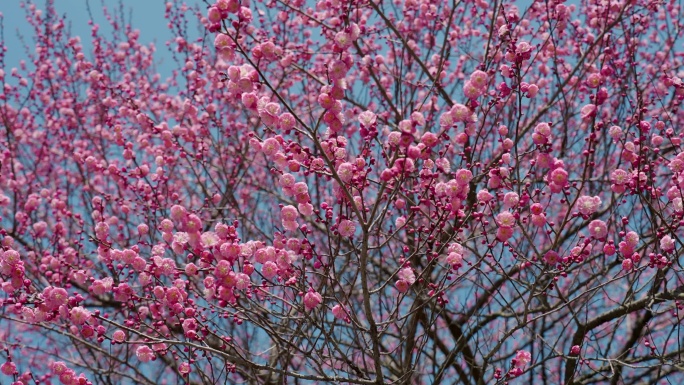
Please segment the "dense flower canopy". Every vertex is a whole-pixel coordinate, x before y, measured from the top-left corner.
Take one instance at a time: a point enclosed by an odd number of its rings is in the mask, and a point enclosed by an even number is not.
[[[0,68],[0,279],[2,383],[269,384],[301,383],[378,384],[636,384],[684,381],[682,240],[684,221],[684,111],[683,22],[680,2],[635,0],[495,2],[478,0],[211,0],[196,8],[169,1],[165,15],[176,38],[167,43],[178,68],[165,80],[155,69],[156,46],[141,44],[138,32],[117,14],[106,14],[114,34],[106,34],[93,22],[90,36],[72,36],[50,1],[42,8],[30,3],[24,9],[35,34],[20,68]],[[200,33],[188,29],[188,20],[199,20]]]

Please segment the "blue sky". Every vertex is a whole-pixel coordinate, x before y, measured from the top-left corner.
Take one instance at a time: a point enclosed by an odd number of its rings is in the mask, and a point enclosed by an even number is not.
[[[167,27],[167,21],[164,17],[165,6],[166,0],[56,0],[55,5],[59,15],[66,15],[67,22],[71,25],[71,36],[81,36],[85,47],[89,46],[90,27],[87,25],[90,18],[88,11],[88,4],[95,20],[100,26],[103,32],[108,30],[108,24],[103,15],[103,4],[111,11],[118,11],[119,4],[123,4],[126,20],[131,22],[134,29],[140,30],[141,37],[140,41],[145,44],[153,41],[158,49],[156,55],[157,59],[163,61],[157,66],[163,77],[168,76],[175,65],[171,60],[171,56],[164,45],[166,41],[172,38],[172,33]],[[5,44],[7,48],[5,59],[5,69],[9,70],[14,67],[18,67],[20,60],[26,56],[24,48],[18,36],[21,35],[32,51],[33,44],[31,40],[33,36],[32,30],[26,20],[26,10],[19,7],[23,0],[0,0],[0,12],[3,16]],[[185,0],[187,4],[193,6],[198,4],[204,7],[201,0]],[[39,9],[45,9],[45,1],[34,1]]]

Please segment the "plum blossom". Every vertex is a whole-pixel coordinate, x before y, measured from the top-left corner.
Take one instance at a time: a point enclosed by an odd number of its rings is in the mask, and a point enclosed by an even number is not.
[[[630,247],[634,248],[638,245],[639,239],[639,237],[637,233],[633,231],[629,231],[625,236],[625,241]]]
[[[550,182],[560,186],[565,186],[565,183],[566,185],[568,179],[568,175],[567,171],[562,168],[556,168],[556,169],[552,171],[550,175]]]
[[[219,240],[218,236],[215,232],[209,231],[201,234],[200,238],[203,246],[209,248],[214,246],[218,244]]]
[[[663,251],[668,252],[674,250],[675,246],[675,242],[673,238],[669,235],[666,235],[661,238],[660,242],[660,246]]]
[[[184,362],[180,364],[178,370],[182,375],[186,375],[190,373],[191,371],[191,367],[189,363],[188,362]]]
[[[484,92],[483,88],[479,88],[474,84],[470,81],[466,81],[465,85],[464,86],[464,94],[467,98],[472,99],[476,99],[481,96]]]
[[[280,149],[280,145],[278,141],[274,138],[268,138],[263,142],[262,147],[262,151],[266,156],[271,157],[277,153]]]
[[[337,169],[337,172],[340,179],[341,180],[345,183],[349,183],[351,180],[353,176],[353,166],[350,162],[347,162],[340,164]]]
[[[359,115],[358,119],[361,124],[366,127],[369,127],[376,122],[377,116],[371,111],[368,110],[363,112]]]
[[[89,322],[91,318],[91,312],[84,308],[79,306],[80,307],[75,307],[70,310],[70,317],[72,321],[75,325],[82,325],[87,322]]]
[[[246,289],[250,287],[251,283],[250,277],[247,274],[243,273],[237,273],[236,276],[236,282],[235,287],[240,290],[242,290]]]
[[[264,263],[264,264],[261,271],[263,276],[267,279],[270,279],[276,276],[278,268],[276,264],[272,261],[268,261]]]
[[[481,202],[489,202],[492,198],[493,200],[493,196],[488,190],[484,189],[481,189],[483,190],[478,191],[476,195],[478,201]]]
[[[470,83],[475,87],[480,88],[478,89],[483,89],[486,87],[488,79],[488,75],[484,72],[480,70],[476,70],[471,74],[470,79]]]
[[[334,307],[331,310],[334,316],[339,319],[343,319],[347,317],[346,311],[343,306],[339,305],[332,306]]]
[[[441,115],[439,119],[439,123],[441,128],[445,128],[445,129],[453,126],[455,122],[455,120],[451,112],[446,112]]]
[[[395,287],[402,293],[403,293],[407,292],[410,286],[410,285],[407,281],[403,280],[397,280],[395,284]]]
[[[410,267],[406,267],[404,268],[400,269],[397,275],[400,280],[403,280],[407,282],[411,285],[416,282],[416,277],[414,272],[412,268]]]
[[[464,186],[469,184],[473,177],[473,175],[471,171],[466,169],[460,169],[456,171],[455,178],[456,181],[459,185]]]
[[[622,136],[622,131],[621,127],[617,126],[611,126],[609,129],[609,135],[614,141],[618,141]]]
[[[149,346],[145,345],[140,345],[136,350],[136,355],[139,360],[144,363],[154,360],[156,356],[154,352]]]
[[[8,376],[9,376],[13,375],[18,373],[17,372],[16,364],[10,361],[6,362],[0,366],[0,371],[4,374]]]
[[[577,203],[579,212],[583,215],[588,216],[596,212],[599,208],[601,204],[601,199],[597,196],[582,196],[578,198]]]
[[[284,206],[281,210],[281,217],[283,221],[293,221],[297,219],[298,215],[297,209],[294,206],[290,205],[286,205],[288,206]]]
[[[356,227],[355,223],[350,220],[344,220],[341,221],[338,227],[338,231],[341,237],[351,237],[354,233],[356,231]]]
[[[316,308],[322,301],[322,296],[318,293],[310,289],[304,296],[304,304],[307,311],[310,311]]]
[[[580,112],[583,120],[589,120],[593,118],[596,115],[597,109],[596,105],[592,104],[588,104],[583,107],[582,108]]]
[[[43,295],[45,299],[45,303],[49,310],[55,310],[61,306],[66,305],[68,298],[68,294],[66,290],[62,288],[50,286],[43,290]]]
[[[120,330],[116,330],[112,335],[112,340],[118,343],[121,343],[125,341],[126,337],[126,333],[122,330],[118,329]]]
[[[458,267],[462,265],[462,261],[463,259],[461,254],[459,253],[454,252],[450,252],[447,256],[445,261],[453,267]]]
[[[414,272],[411,267],[405,267],[400,270],[397,274],[398,279],[395,283],[395,287],[402,293],[407,292],[410,286],[416,281],[416,277]]]
[[[512,208],[518,205],[520,199],[518,194],[514,192],[509,192],[504,195],[504,206],[508,208]]]
[[[607,233],[607,226],[605,222],[601,220],[592,220],[594,221],[590,222],[588,228],[591,236],[597,239],[601,239],[606,237]]]
[[[496,221],[499,226],[504,227],[510,228],[514,226],[515,226],[516,220],[514,216],[511,212],[507,211],[506,211],[499,213],[496,218]]]
[[[515,366],[521,368],[528,364],[531,360],[531,355],[528,351],[518,350],[516,353],[515,362]]]

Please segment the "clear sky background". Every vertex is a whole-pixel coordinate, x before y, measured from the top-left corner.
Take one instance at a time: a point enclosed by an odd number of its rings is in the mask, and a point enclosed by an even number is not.
[[[173,37],[167,26],[167,21],[164,17],[166,0],[54,0],[55,6],[59,15],[65,15],[70,26],[72,36],[81,36],[84,47],[87,51],[90,46],[90,34],[88,6],[96,23],[100,25],[102,32],[110,30],[107,22],[103,15],[103,4],[111,11],[118,11],[119,5],[123,5],[126,19],[136,29],[140,30],[140,42],[144,44],[154,42],[158,49],[155,55],[158,62],[158,69],[163,78],[169,76],[176,63],[171,62],[171,57],[165,43]],[[19,6],[25,0],[0,0],[0,12],[3,16],[3,30],[6,48],[5,65],[6,70],[19,66],[20,60],[26,57],[26,52],[22,43],[18,36],[22,35],[25,42],[32,52],[34,46],[32,29],[26,21],[26,9]],[[186,0],[185,3],[191,6],[198,5],[204,8],[203,2],[199,0]],[[33,0],[38,9],[45,9],[45,0]],[[190,31],[193,37],[196,29]]]

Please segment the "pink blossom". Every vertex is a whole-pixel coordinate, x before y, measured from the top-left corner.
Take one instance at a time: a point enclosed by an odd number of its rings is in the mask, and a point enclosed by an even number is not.
[[[216,246],[219,242],[219,238],[217,234],[215,232],[211,231],[206,231],[208,232],[203,232],[200,236],[201,243],[204,247],[209,248]]]
[[[592,197],[588,196],[582,196],[578,198],[577,203],[579,212],[583,215],[588,216],[596,212],[599,208],[601,204],[601,199],[597,196]]]
[[[340,164],[337,169],[337,172],[339,177],[343,182],[348,183],[350,182],[353,176],[353,166],[350,162],[347,162]]]
[[[216,7],[222,10],[226,11],[230,13],[236,13],[238,12],[240,8],[240,4],[238,0],[217,0],[216,5]]]
[[[296,181],[294,176],[293,175],[288,173],[285,173],[279,177],[279,183],[281,187],[286,188],[292,188],[294,185]]]
[[[331,310],[334,316],[339,319],[345,319],[348,317],[347,312],[344,308],[343,306],[338,304],[338,305],[333,306]]]
[[[219,50],[232,47],[232,43],[229,37],[225,34],[219,34],[215,37],[214,42],[214,46]]]
[[[322,296],[318,293],[312,290],[311,290],[304,295],[304,304],[307,311],[310,311],[317,307],[322,301]]]
[[[489,202],[493,197],[487,190],[483,189],[483,190],[478,191],[476,197],[477,195],[477,200],[480,202]]]
[[[266,261],[262,267],[261,271],[263,275],[266,279],[271,279],[277,275],[278,266],[273,262],[271,261]]]
[[[629,175],[626,171],[619,169],[617,169],[612,172],[610,177],[611,181],[615,184],[620,185],[627,183],[629,180]]]
[[[426,147],[431,148],[438,144],[439,138],[434,133],[428,132],[421,137],[421,143],[425,144]]]
[[[149,229],[148,225],[144,224],[139,224],[137,227],[138,232],[139,236],[143,236],[149,233]]]
[[[66,304],[68,299],[68,294],[66,290],[62,288],[54,287],[50,286],[43,290],[43,295],[45,299],[45,303],[50,310],[55,310],[61,306]]]
[[[149,346],[145,345],[140,345],[136,350],[136,355],[139,360],[144,363],[154,360],[156,356],[154,352]]]
[[[356,226],[354,222],[344,219],[346,220],[342,220],[338,226],[338,231],[341,237],[350,237],[354,234],[356,230]]]
[[[564,186],[567,182],[568,178],[568,172],[561,168],[556,168],[558,169],[553,170],[550,175],[550,181],[555,184],[560,186]]]
[[[514,216],[511,212],[507,211],[506,211],[499,213],[496,218],[496,221],[499,226],[504,227],[510,227],[508,228],[515,226],[516,220]]]
[[[611,126],[609,129],[609,136],[615,141],[619,140],[622,136],[622,131],[621,127],[617,126]]]
[[[587,86],[591,88],[597,88],[601,85],[602,81],[602,76],[598,73],[594,73],[590,74],[586,81]]]
[[[268,138],[263,142],[262,147],[262,151],[266,156],[271,157],[277,152],[279,151],[280,147],[280,145],[276,139],[272,138]]]
[[[453,126],[455,122],[455,118],[454,120],[453,115],[451,112],[445,112],[440,116],[439,121],[440,128],[447,129]]]
[[[605,222],[601,220],[594,220],[590,222],[588,227],[590,235],[596,239],[600,239],[604,238],[607,234],[607,227]]]
[[[476,70],[476,71],[472,73],[470,77],[470,81],[471,85],[475,87],[480,89],[484,89],[486,87],[488,79],[488,75],[484,72],[479,70]]]
[[[519,350],[516,352],[516,356],[515,358],[517,367],[521,368],[528,364],[531,360],[531,354],[527,351]]]
[[[498,227],[497,230],[496,235],[497,239],[503,242],[509,239],[513,236],[513,228],[509,227]]]
[[[358,119],[361,124],[366,127],[369,127],[376,122],[376,115],[371,111],[368,110],[363,112],[359,115]]]
[[[298,223],[295,221],[287,221],[283,220],[281,223],[284,229],[285,228],[287,230],[292,232],[297,230],[299,227]]]
[[[101,280],[96,280],[92,282],[90,289],[93,294],[97,295],[101,295],[110,290],[111,290],[112,284],[113,284],[113,280],[110,276]]]
[[[467,81],[464,86],[464,94],[467,98],[472,99],[476,99],[482,95],[484,91],[482,88],[479,88],[471,82]]]
[[[546,223],[546,216],[543,214],[532,214],[530,219],[532,224],[536,226],[541,227],[545,225]]]
[[[296,124],[296,120],[294,116],[290,113],[286,112],[282,114],[276,119],[278,122],[278,127],[283,130],[290,130],[294,128]]]
[[[625,240],[627,244],[633,248],[635,248],[637,245],[639,241],[639,237],[637,233],[633,231],[629,231],[625,236]]]
[[[411,285],[416,281],[416,277],[414,272],[412,268],[410,267],[407,267],[400,269],[397,275],[399,279],[405,281],[410,285]]]
[[[10,361],[6,362],[0,366],[0,371],[4,374],[8,376],[9,376],[13,375],[18,373],[17,372],[16,364]]]
[[[178,369],[180,374],[181,373],[182,375],[186,375],[190,373],[191,371],[191,367],[189,363],[187,362],[183,362],[179,365]]]
[[[455,179],[458,184],[463,186],[469,184],[473,177],[473,175],[471,171],[466,169],[460,169],[458,170],[457,170],[455,175]]]
[[[112,335],[112,340],[118,343],[121,343],[125,341],[126,337],[126,333],[122,330],[118,329],[120,330],[116,330]]]
[[[395,286],[399,292],[404,293],[406,293],[408,290],[410,286],[410,284],[406,281],[401,279],[396,281]]]
[[[239,290],[244,290],[250,287],[251,283],[250,277],[246,274],[242,273],[237,273],[236,276],[236,282],[235,287]]]
[[[462,255],[458,253],[454,252],[452,252],[448,254],[445,261],[453,267],[457,267],[462,265]]]
[[[20,255],[17,251],[13,250],[6,250],[8,251],[0,252],[0,262],[6,263],[8,265],[13,266],[19,263],[20,261]]]
[[[79,307],[75,307],[71,309],[70,313],[70,317],[72,321],[75,325],[82,325],[85,323],[90,321],[91,317],[91,312],[80,306]]]
[[[290,205],[286,205],[288,206],[284,206],[281,210],[281,217],[283,221],[293,221],[297,219],[298,215],[297,209],[294,206]]]
[[[345,49],[349,47],[353,42],[352,36],[348,33],[341,31],[335,35],[334,40],[338,47]]]
[[[98,239],[103,240],[105,240],[109,234],[109,226],[107,223],[103,222],[99,222],[95,227],[95,233]]]
[[[534,132],[548,139],[551,135],[551,129],[548,123],[543,122],[538,124],[535,127]]]
[[[589,120],[593,118],[596,115],[597,109],[596,105],[592,104],[588,104],[588,105],[583,106],[581,110],[581,116],[583,120]]]
[[[453,120],[457,122],[467,122],[472,114],[469,108],[462,104],[456,103],[451,109],[449,112]]]
[[[207,14],[207,18],[213,23],[219,23],[221,20],[221,15],[220,10],[216,7],[211,6],[208,10]]]
[[[504,195],[504,206],[508,208],[513,208],[518,205],[519,201],[519,196],[517,193],[513,192],[509,192]]]
[[[71,369],[67,369],[59,375],[59,379],[62,384],[73,384],[74,380],[75,380],[76,374],[74,370]]]
[[[675,246],[675,242],[673,238],[669,235],[666,235],[661,238],[660,243],[660,247],[663,251],[668,252],[674,250]]]
[[[51,369],[54,374],[59,375],[60,375],[68,370],[68,368],[65,363],[61,361],[58,361],[51,364]]]
[[[420,126],[425,126],[426,122],[425,118],[422,112],[418,111],[415,111],[411,113],[410,119],[415,125]]]

